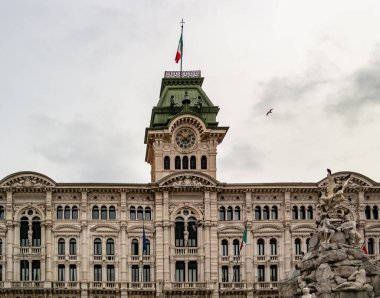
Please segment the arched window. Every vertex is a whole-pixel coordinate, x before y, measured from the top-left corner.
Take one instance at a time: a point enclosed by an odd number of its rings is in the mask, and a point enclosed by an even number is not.
[[[2,239],[0,239],[0,256],[4,255],[3,254],[3,246]],[[1,282],[3,280],[1,279],[0,279]]]
[[[77,247],[76,243],[77,245],[76,239],[72,238],[71,240],[70,238],[69,245],[69,254],[72,255],[76,255],[77,253]]]
[[[139,206],[137,209],[137,220],[142,221],[143,219],[143,207]]]
[[[236,282],[240,282],[240,265],[234,265],[233,268],[233,281]]]
[[[371,219],[371,211],[370,206],[367,205],[365,208],[365,213],[366,219]]]
[[[222,282],[228,282],[229,280],[229,275],[228,271],[229,267],[227,266],[222,266]]]
[[[276,254],[277,256],[277,240],[273,238],[271,239],[270,240],[270,254],[275,256]]]
[[[57,219],[63,219],[63,208],[62,206],[58,206],[57,209]]]
[[[73,206],[72,209],[72,219],[78,219],[78,208],[77,206]]]
[[[368,254],[373,255],[374,253],[374,240],[373,238],[369,238],[368,241]]]
[[[65,206],[64,215],[64,219],[70,219],[70,215],[71,211],[70,213],[70,207],[69,206]]]
[[[304,206],[301,206],[299,211],[300,213],[300,219],[302,220],[306,219],[306,210]]]
[[[187,229],[189,234],[188,237],[188,246],[191,247],[196,247],[197,245],[197,222],[195,218],[194,217],[190,217],[188,221],[188,225]]]
[[[102,243],[100,238],[96,238],[94,241],[94,255],[102,255]]]
[[[150,207],[146,207],[145,210],[145,220],[150,221],[152,218],[151,213],[151,209]]]
[[[263,211],[263,220],[268,220],[269,218],[269,208],[268,206],[264,206]]]
[[[175,159],[175,169],[177,170],[181,169],[181,158],[178,156],[176,156]]]
[[[301,251],[301,240],[298,238],[296,238],[294,243],[295,245],[295,253],[296,255],[300,255],[302,254]]]
[[[98,206],[94,206],[92,210],[92,219],[99,219],[99,210]]]
[[[313,219],[313,210],[312,206],[308,206],[307,211],[307,219]]]
[[[226,216],[225,207],[221,206],[223,207],[220,207],[219,212],[219,220],[224,221],[226,217],[224,216]]]
[[[274,282],[278,280],[278,276],[277,271],[278,271],[277,269],[277,265],[271,265],[270,268],[270,281]]]
[[[277,220],[278,218],[278,210],[277,206],[272,206],[271,211],[271,219],[273,220]]]
[[[373,211],[372,209],[373,213],[373,219],[377,220],[378,219],[379,219],[378,207],[376,206],[377,205],[373,206]]]
[[[134,255],[139,255],[139,244],[137,239],[133,239],[131,245],[131,254]]]
[[[233,248],[234,256],[239,256],[240,254],[240,241],[238,239],[234,239],[233,242]]]
[[[228,256],[228,241],[225,239],[223,239],[221,245],[222,243],[222,256]]]
[[[131,206],[130,209],[130,220],[136,220],[136,210],[134,206]]]
[[[23,247],[25,247],[29,245],[28,236],[29,226],[28,221],[29,221],[27,217],[22,217],[20,223],[20,245]]]
[[[298,219],[298,208],[297,206],[293,206],[292,211],[292,219]]]
[[[165,156],[164,159],[164,169],[166,170],[170,170],[170,158],[169,156]]]
[[[309,251],[310,247],[309,249],[310,238],[307,238],[306,241],[306,249],[308,253]]]
[[[187,156],[184,156],[182,162],[182,168],[185,169],[189,169],[189,160]]]
[[[191,156],[190,161],[190,169],[196,169],[196,158],[195,156]]]
[[[106,206],[102,206],[101,209],[101,218],[102,220],[106,220],[107,218],[107,208]]]
[[[106,242],[106,254],[109,255],[114,255],[115,253],[115,249],[114,240],[112,238],[108,238]]]
[[[111,220],[115,220],[116,218],[116,208],[114,206],[110,206],[109,209],[109,219]]]
[[[150,252],[150,242],[147,238],[146,240],[146,244],[145,242],[146,247],[144,251],[143,252],[144,255],[148,255],[152,254]]]
[[[201,169],[207,169],[207,158],[206,156],[202,156],[201,159]]]
[[[32,246],[38,247],[41,246],[41,223],[39,218],[38,217],[34,217],[32,220]]]
[[[183,218],[179,217],[177,219],[176,217],[175,228],[175,246],[178,247],[183,247],[184,245],[184,222]]]
[[[61,237],[58,241],[58,255],[65,255],[65,240],[62,238]]]
[[[233,220],[233,209],[230,205],[227,209],[227,220],[229,221]]]
[[[235,219],[236,221],[240,221],[241,219],[240,208],[241,207],[237,206],[235,208]]]
[[[256,206],[255,209],[255,219],[257,220],[261,220],[261,208],[260,206]]]
[[[260,256],[264,256],[265,254],[265,244],[263,239],[258,239],[257,242],[257,255]]]

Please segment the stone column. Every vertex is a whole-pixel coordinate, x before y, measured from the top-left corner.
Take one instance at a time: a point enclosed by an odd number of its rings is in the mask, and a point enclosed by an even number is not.
[[[284,238],[282,242],[283,244],[281,248],[282,251],[281,251],[280,255],[284,256],[284,264],[282,272],[282,276],[280,276],[280,279],[285,278],[285,274],[291,270],[292,257],[293,253],[292,250],[291,235],[290,231],[291,225],[291,215],[290,196],[290,192],[285,192],[284,197],[284,207],[285,207],[283,211],[284,225],[284,232],[283,236]]]
[[[164,191],[163,196],[163,211],[164,233],[163,238],[162,240],[164,245],[163,250],[164,254],[163,259],[164,257],[164,280],[167,281],[171,281],[170,272],[170,241],[171,239],[170,234],[170,230],[171,224],[170,226],[169,204],[169,193],[166,191]]]
[[[253,282],[253,265],[254,259],[253,261],[254,249],[254,240],[253,238],[254,234],[252,232],[252,193],[248,191],[247,191],[245,195],[245,200],[246,204],[245,207],[246,213],[246,217],[245,219],[247,223],[247,241],[245,257],[245,274],[246,272],[245,281],[248,282]]]
[[[162,288],[164,280],[164,274],[163,276],[164,268],[164,245],[163,240],[164,236],[163,229],[163,197],[161,192],[155,192],[155,230],[156,228],[155,251],[154,249],[156,264],[155,268],[156,294],[158,296],[163,296]]]
[[[127,255],[126,240],[127,242],[126,235],[127,226],[126,221],[126,212],[127,208],[126,203],[126,192],[122,190],[121,195],[121,214],[120,212],[121,226],[120,232],[121,236],[118,238],[121,239],[120,251],[121,269],[121,275],[118,277],[120,278],[121,276],[122,288],[125,288],[124,284],[127,280]]]
[[[80,242],[81,248],[81,265],[82,269],[81,276],[81,286],[84,291],[83,296],[81,293],[81,297],[87,297],[87,291],[89,279],[89,257],[88,244],[92,240],[88,238],[87,208],[88,207],[87,200],[87,191],[83,190],[81,194],[81,233],[80,238],[81,244]]]
[[[6,226],[7,230],[6,239],[6,255],[7,253],[6,262],[6,275],[5,280],[11,282],[13,281],[13,270],[14,272],[13,263],[13,246],[14,228],[12,215],[13,213],[13,194],[11,191],[7,191],[6,217]]]
[[[204,236],[203,240],[204,246],[204,253],[205,257],[204,266],[204,276],[205,280],[210,281],[211,281],[211,261],[210,256],[211,258],[210,243],[211,236],[210,233],[211,228],[210,207],[210,192],[205,190],[204,195],[204,220],[205,218],[204,225]]]

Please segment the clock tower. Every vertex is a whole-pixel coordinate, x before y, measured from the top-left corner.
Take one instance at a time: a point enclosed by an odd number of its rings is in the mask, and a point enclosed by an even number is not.
[[[216,163],[217,147],[222,141],[229,127],[220,127],[216,119],[219,108],[212,103],[202,88],[203,79],[200,71],[166,71],[161,83],[160,98],[157,106],[153,107],[150,124],[145,133],[146,155],[145,159],[151,166],[151,181],[155,182],[167,176],[180,173],[202,173],[216,179]]]

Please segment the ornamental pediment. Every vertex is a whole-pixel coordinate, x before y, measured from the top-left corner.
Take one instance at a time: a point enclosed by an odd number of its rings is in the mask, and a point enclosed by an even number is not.
[[[58,225],[52,228],[53,232],[79,232],[81,231],[81,227],[79,225],[75,225],[63,224],[62,225]]]
[[[262,224],[264,225],[260,225],[254,228],[254,233],[257,232],[269,232],[267,233],[274,232],[282,232],[283,230],[282,226],[277,225],[273,224]]]
[[[19,189],[26,189],[26,190],[50,188],[55,187],[56,183],[50,178],[42,174],[33,172],[21,172],[12,174],[4,178],[0,183],[0,187],[8,188],[7,187]]]
[[[202,187],[210,187],[218,185],[218,181],[205,174],[201,173],[186,172],[179,174],[176,173],[163,178],[158,183],[160,187],[186,188],[197,187],[197,188]]]
[[[244,227],[238,226],[233,226],[229,225],[231,226],[227,226],[221,227],[219,229],[219,233],[226,234],[239,232],[237,233],[243,233],[244,229]]]
[[[120,229],[117,226],[109,224],[99,224],[94,226],[89,230],[92,232],[111,232],[119,232]]]
[[[136,225],[138,226],[133,226],[129,227],[127,231],[130,232],[140,232],[142,233],[143,228],[147,232],[152,232],[152,233],[154,232],[154,228],[153,228],[149,226],[145,226],[143,227],[143,225]]]
[[[348,183],[348,188],[367,187],[371,187],[376,183],[369,178],[357,173],[351,172],[337,172],[339,173],[335,173],[332,175],[336,183],[342,181],[349,175],[350,175],[350,179]],[[326,178],[325,178],[318,183],[318,187],[322,188],[326,188],[328,179]]]
[[[315,231],[316,227],[315,225],[310,225],[305,224],[301,225],[298,225],[291,228],[291,231],[294,232],[311,232]]]
[[[372,225],[367,225],[365,230],[368,232],[370,231],[373,232],[379,232],[380,230],[380,224],[374,224]]]

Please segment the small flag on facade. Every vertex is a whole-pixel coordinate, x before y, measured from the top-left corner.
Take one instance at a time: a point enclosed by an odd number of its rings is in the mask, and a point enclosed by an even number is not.
[[[365,254],[369,254],[368,253],[367,249],[364,242],[361,248],[362,250]]]
[[[182,57],[183,49],[183,45],[182,32],[180,37],[178,46],[175,58],[175,62],[178,63]]]
[[[147,248],[147,241],[145,231],[144,224],[143,226],[143,234],[142,238],[143,246],[143,253],[146,252]]]
[[[245,224],[245,228],[243,234],[242,240],[240,246],[240,250],[242,250],[247,243],[247,224]]]

